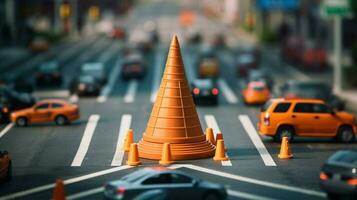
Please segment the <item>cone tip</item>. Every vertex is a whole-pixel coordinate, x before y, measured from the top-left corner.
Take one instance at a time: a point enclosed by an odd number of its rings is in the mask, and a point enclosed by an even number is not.
[[[176,47],[180,47],[179,46],[178,38],[176,34],[174,34],[172,38],[170,46]]]

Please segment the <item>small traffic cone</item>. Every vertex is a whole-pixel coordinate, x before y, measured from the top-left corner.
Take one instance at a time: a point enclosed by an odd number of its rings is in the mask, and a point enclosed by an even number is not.
[[[65,200],[66,198],[65,196],[64,185],[63,181],[60,179],[59,178],[56,182],[54,191],[53,195],[52,200]]]
[[[282,140],[280,151],[279,155],[277,156],[281,159],[289,159],[293,157],[293,156],[290,150],[289,145],[288,137],[283,137]]]
[[[130,149],[131,147],[131,145],[134,141],[133,135],[133,131],[132,129],[128,129],[124,143],[124,149],[127,153]]]
[[[213,130],[212,128],[206,128],[206,140],[210,142],[214,145],[216,145],[216,142],[214,137]]]
[[[216,136],[216,142],[219,140],[225,140],[223,138],[223,134],[221,133],[217,133]]]
[[[215,155],[213,158],[214,160],[219,161],[224,161],[228,160],[228,158],[225,153],[225,149],[224,142],[222,139],[218,139],[220,140],[217,140],[217,144],[216,148]]]
[[[132,143],[130,146],[130,149],[128,159],[126,163],[127,163],[127,165],[133,166],[137,166],[141,164],[140,160],[139,159],[138,147],[136,143]]]
[[[160,159],[159,164],[164,165],[169,165],[173,163],[171,156],[171,148],[170,143],[164,143],[163,146],[161,160]]]

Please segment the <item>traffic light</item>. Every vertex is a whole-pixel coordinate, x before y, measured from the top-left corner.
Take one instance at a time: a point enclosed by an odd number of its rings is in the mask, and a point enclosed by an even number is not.
[[[91,6],[89,9],[89,16],[90,20],[94,21],[98,19],[100,15],[100,8],[97,6]]]

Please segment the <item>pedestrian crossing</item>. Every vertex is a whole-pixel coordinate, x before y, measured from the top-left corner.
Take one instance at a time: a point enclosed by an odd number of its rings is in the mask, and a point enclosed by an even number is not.
[[[78,148],[70,165],[72,167],[78,167],[85,166],[85,160],[96,159],[86,155],[90,148],[101,148],[91,144],[95,134],[101,134],[101,130],[97,129],[103,129],[103,126],[99,127],[98,125],[104,122],[100,114],[91,114],[83,124],[84,129],[77,129],[79,130],[83,130],[80,141],[78,144]],[[125,135],[128,129],[133,128],[135,133],[139,132],[141,130],[136,130],[133,126],[136,115],[126,113],[121,115],[117,128],[105,130],[111,132],[110,137],[112,137],[112,144],[105,144],[108,146],[114,145],[115,149],[113,153],[109,166],[120,166],[125,164],[125,153],[123,148]],[[255,157],[258,160],[266,166],[276,166],[275,162],[264,145],[251,122],[251,121],[248,115],[238,115],[237,123],[241,123],[245,130],[239,133],[223,132],[223,135],[229,136],[231,139],[233,135],[238,140],[242,136],[238,134],[246,134],[249,136],[258,152]],[[220,121],[216,119],[216,115],[207,113],[209,114],[203,114],[202,128],[208,127],[212,128],[215,135],[222,132],[220,126]],[[230,147],[226,145],[226,153],[230,160],[226,161],[221,161],[221,165],[225,167],[230,167],[234,165],[239,165],[239,163],[234,157],[230,157]],[[0,131],[0,136],[4,136],[6,133],[10,135],[12,130],[17,129],[13,124],[9,124]],[[137,135],[135,137],[137,143],[141,135]],[[108,165],[103,163],[102,164],[98,163],[98,165]],[[27,127],[31,132],[31,126]],[[214,163],[213,160],[208,162]],[[95,139],[101,138],[99,136]]]

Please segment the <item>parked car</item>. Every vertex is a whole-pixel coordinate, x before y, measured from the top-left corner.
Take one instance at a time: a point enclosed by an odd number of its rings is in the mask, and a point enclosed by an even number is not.
[[[132,199],[141,194],[150,190],[163,190],[167,193],[168,199],[218,199],[222,200],[227,198],[227,193],[225,188],[223,185],[206,181],[193,177],[188,174],[181,171],[158,167],[155,168],[146,168],[139,170],[127,175],[116,181],[109,182],[105,185],[104,196],[105,199]]]
[[[357,165],[357,150],[340,150],[333,154],[324,164],[321,170],[320,175],[320,186],[323,190],[327,192],[328,198],[332,200],[343,199],[348,199],[353,200],[357,199],[357,171],[356,173]]]
[[[270,91],[268,87],[265,82],[259,81],[254,81],[248,83],[245,89],[243,89],[242,93],[243,99],[246,104],[251,104],[249,105],[255,104],[253,105],[259,104],[263,104],[270,99],[271,96]]]
[[[9,108],[9,110],[16,110],[30,107],[34,105],[36,101],[34,97],[27,93],[20,93],[6,86],[0,86],[0,102],[3,104],[7,105]]]
[[[92,95],[97,96],[99,95],[102,88],[102,84],[94,77],[89,75],[82,75],[73,79],[70,84],[70,88],[69,89],[71,94],[77,94],[81,96],[90,96]]]
[[[61,85],[62,83],[62,75],[60,71],[59,66],[57,62],[52,61],[50,62],[46,62],[41,64],[36,73],[36,84],[39,86],[58,85]]]
[[[342,142],[349,143],[353,142],[357,133],[356,117],[352,114],[345,112],[337,112],[322,100],[310,99],[272,99],[263,106],[260,113],[258,125],[258,131],[263,135],[273,137],[276,141],[280,141],[284,136],[288,137],[291,142],[295,136],[312,137],[334,137]]]
[[[99,83],[103,85],[106,84],[107,80],[107,76],[106,71],[103,64],[101,63],[84,63],[86,64],[82,65],[80,75],[88,75],[93,77],[98,80]]]
[[[192,94],[194,101],[196,105],[208,104],[213,105],[218,105],[218,98],[219,90],[215,81],[211,79],[197,79],[193,81],[192,86]]]
[[[5,181],[10,181],[12,177],[12,161],[10,156],[8,152],[6,151],[0,151],[0,182]]]
[[[28,124],[37,123],[54,122],[58,125],[65,125],[70,123],[80,118],[78,106],[63,100],[44,100],[40,101],[30,108],[20,110],[12,112],[11,117],[11,121],[18,126],[27,126]]]
[[[142,79],[145,77],[146,73],[146,68],[142,55],[138,53],[134,53],[124,57],[124,58],[122,66],[121,76],[124,80],[135,79]]]
[[[345,108],[345,102],[333,94],[330,86],[324,83],[317,81],[312,80],[306,81],[290,80],[285,83],[280,89],[280,95],[281,97],[290,98],[299,98],[316,99],[320,99],[325,101],[330,105],[335,108],[339,110],[344,110]]]

